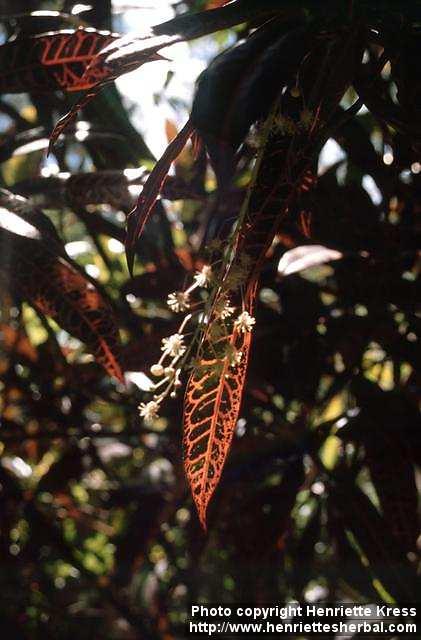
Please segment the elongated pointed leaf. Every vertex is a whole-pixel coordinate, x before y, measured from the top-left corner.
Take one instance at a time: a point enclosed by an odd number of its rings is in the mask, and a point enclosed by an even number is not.
[[[102,85],[99,82],[97,85],[93,86],[91,90],[84,94],[78,102],[74,104],[70,111],[59,120],[55,126],[51,134],[47,155],[50,154],[55,143],[61,134],[77,117],[79,111],[92,101],[97,95]]]
[[[120,76],[139,67],[146,62],[163,59],[158,53],[159,49],[173,42],[173,38],[165,36],[159,38],[149,38],[126,42],[128,38],[122,38],[116,41],[118,45],[113,44],[100,51],[96,56],[92,57],[80,81],[81,85],[88,90],[73,106],[70,111],[61,118],[56,125],[50,137],[49,153],[60,135],[76,118],[80,110],[82,109],[94,99],[103,86]]]
[[[226,29],[247,21],[277,14],[288,16],[290,11],[296,13],[296,4],[288,6],[277,0],[243,0],[239,0],[222,7],[200,12],[181,15],[161,24],[157,25],[152,28],[153,33],[157,35],[177,35],[188,40],[208,35],[222,29]]]
[[[251,333],[239,334],[235,329],[216,340],[212,333],[213,318],[211,314],[210,326],[204,337],[199,362],[187,385],[184,407],[184,446],[185,468],[202,525],[206,530],[206,513],[209,502],[219,481],[239,414],[251,341]],[[269,137],[263,153],[258,172],[247,206],[248,211],[240,228],[233,261],[224,278],[225,285],[243,259],[247,265],[242,269],[241,284],[245,290],[243,308],[252,316],[259,276],[268,250],[277,232],[282,218],[300,193],[312,162],[311,156],[300,152],[290,158],[281,168],[272,162],[274,155],[286,159],[291,137],[277,134]],[[231,302],[241,309],[242,301],[238,286],[229,286]],[[239,364],[231,371],[229,362],[232,355],[239,355]],[[272,114],[267,126],[272,124],[276,114]],[[307,134],[303,134],[303,143],[307,142]]]
[[[153,206],[159,194],[161,188],[166,178],[172,162],[182,151],[193,131],[192,123],[189,119],[186,124],[170,144],[160,159],[156,164],[145,184],[136,206],[130,214],[128,220],[126,243],[126,253],[129,270],[132,274],[134,262],[134,249],[136,241],[140,236],[147,221]]]
[[[96,66],[91,73],[86,74],[86,70],[99,51],[119,36],[107,32],[87,28],[74,31],[61,31],[28,37],[15,39],[0,46],[0,92],[15,93],[30,91],[49,91],[54,90],[79,91],[88,89],[96,84],[109,73],[104,67]]]
[[[111,80],[138,68],[146,62],[165,59],[157,52],[162,48],[181,41],[181,38],[174,36],[151,36],[142,38],[135,38],[124,36],[112,42],[101,50],[95,58],[93,58],[85,73],[87,77],[95,75],[97,69],[99,74],[104,73],[104,79]]]
[[[103,298],[97,289],[64,256],[64,249],[60,254],[48,235],[43,235],[37,227],[8,210],[0,208],[0,276],[3,286],[44,314],[52,318],[65,330],[87,344],[96,359],[108,373],[123,382],[123,376],[118,359],[118,332],[110,306]]]
[[[246,376],[251,340],[251,332],[242,333],[235,329],[231,333],[215,341],[211,331],[205,339],[201,358],[188,383],[184,405],[184,425],[183,444],[184,466],[202,526],[206,530],[206,515],[209,502],[219,482],[232,440],[240,409],[244,384]],[[252,314],[255,291],[247,311]],[[239,362],[233,366],[232,359],[237,353]]]
[[[266,117],[274,100],[283,86],[287,84],[297,72],[300,61],[306,53],[306,45],[308,38],[302,28],[289,30],[278,20],[272,20],[254,33],[250,38],[216,57],[199,78],[192,108],[192,120],[199,133],[206,138],[211,136],[220,142],[226,142],[234,151],[243,140],[251,126],[256,121]]]
[[[139,38],[123,37],[116,42],[104,47],[91,61],[81,81],[86,83],[85,88],[95,88],[95,92],[88,96],[82,97],[66,116],[60,120],[51,137],[52,145],[60,134],[70,122],[74,120],[79,110],[94,98],[97,92],[104,84],[113,80],[123,74],[138,68],[146,62],[162,59],[158,52],[162,48],[175,43],[200,37],[263,15],[270,15],[285,11],[283,7],[279,7],[276,2],[268,0],[257,5],[244,0],[226,6],[198,13],[179,16],[171,20],[153,27],[150,32]]]
[[[136,201],[138,195],[150,174],[145,168],[137,170],[122,171],[116,170],[108,170],[73,174],[69,176],[64,175],[34,178],[20,182],[13,186],[16,190],[28,197],[36,196],[37,202],[44,207],[58,206],[63,207],[69,205],[73,208],[84,207],[91,205],[108,204],[116,209],[131,211]],[[202,189],[191,182],[177,176],[167,176],[160,191],[162,197],[171,201],[188,199],[195,200],[203,200],[206,196]],[[0,207],[2,201],[0,188]]]
[[[206,529],[206,510],[213,493],[219,481],[231,441],[234,427],[238,418],[250,344],[250,334],[238,335],[235,330],[217,339],[212,334],[213,319],[211,315],[210,326],[205,335],[198,364],[188,383],[184,408],[184,439],[185,467],[202,526]],[[311,126],[299,126],[295,124],[301,108],[292,96],[287,95],[282,98],[282,117],[288,116],[293,126],[286,130],[281,126],[275,128],[276,114],[272,113],[266,125],[270,130],[261,159],[258,164],[259,169],[247,206],[247,212],[240,228],[233,264],[243,256],[250,265],[242,275],[241,282],[246,290],[244,307],[247,311],[252,312],[258,279],[268,251],[283,219],[303,192],[307,192],[314,179],[309,181],[309,174],[313,168],[313,137],[325,123],[315,113]],[[319,112],[327,105],[329,111],[341,98],[336,81],[333,85],[333,94],[320,97]],[[230,373],[228,355],[230,349],[236,353],[243,352],[236,373]],[[293,49],[297,54],[293,61],[297,65],[305,53],[300,43],[294,41]],[[242,299],[236,294],[235,305]],[[279,164],[273,161],[274,157],[279,158]],[[214,126],[219,127],[215,118]]]

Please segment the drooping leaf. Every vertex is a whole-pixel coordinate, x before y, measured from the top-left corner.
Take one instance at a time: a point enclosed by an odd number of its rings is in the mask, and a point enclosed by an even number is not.
[[[181,41],[197,38],[260,16],[275,14],[285,9],[276,6],[276,2],[270,0],[254,5],[247,0],[241,0],[230,5],[191,15],[183,15],[161,24],[155,26],[143,36],[138,38],[124,37],[105,47],[91,61],[82,80],[91,91],[80,99],[72,108],[57,124],[51,136],[50,149],[60,134],[76,117],[78,112],[94,98],[103,85],[130,71],[135,70],[148,61],[163,59],[158,52],[162,48]]]
[[[103,78],[99,78],[102,82],[105,78],[108,81],[115,79],[122,75],[138,68],[146,62],[165,59],[157,52],[163,48],[181,40],[177,36],[157,36],[149,35],[143,38],[134,38],[130,36],[124,36],[112,42],[104,47],[92,60],[85,73],[87,77],[95,73],[96,68],[105,74]]]
[[[124,37],[119,39],[114,43],[104,48],[92,58],[81,79],[81,84],[85,83],[88,90],[73,106],[70,111],[61,118],[56,125],[50,137],[49,152],[62,132],[75,120],[79,111],[85,107],[96,97],[103,86],[125,73],[133,70],[147,62],[163,59],[158,53],[160,48],[172,43],[177,40],[163,36],[159,38],[148,38],[131,41]]]
[[[253,0],[238,0],[222,7],[200,12],[187,14],[178,16],[168,21],[154,26],[152,30],[155,35],[176,35],[187,40],[205,36],[220,30],[229,28],[241,23],[280,13],[288,16],[290,11],[295,13],[296,7],[286,7],[276,0],[261,0],[257,3]]]
[[[37,234],[49,243],[49,246],[54,248],[57,253],[64,254],[63,244],[54,226],[48,217],[39,208],[34,206],[30,201],[5,189],[0,189],[0,207],[4,208],[1,227],[7,226],[7,221],[14,213],[15,216],[8,228],[12,231],[19,232],[19,224],[24,222],[33,227],[32,233],[31,237],[37,237]],[[23,236],[25,232],[25,228],[23,228]]]
[[[185,470],[196,506],[201,524],[206,530],[206,514],[209,502],[219,482],[227,455],[231,444],[240,409],[247,368],[251,339],[251,332],[243,333],[234,328],[232,332],[215,340],[212,336],[212,327],[209,334],[205,337],[203,350],[198,363],[189,380],[184,403],[184,412],[183,453]],[[255,286],[246,309],[252,315],[256,290]]]
[[[191,117],[194,125],[204,140],[220,184],[225,183],[233,171],[233,159],[235,151],[244,139],[253,123],[266,117],[274,100],[284,86],[291,82],[298,69],[300,61],[305,55],[309,37],[304,28],[287,29],[292,25],[284,25],[278,20],[274,19],[259,29],[246,40],[218,56],[199,77],[193,105]]]
[[[95,85],[107,75],[107,71],[98,65],[93,69],[92,73],[86,73],[87,68],[98,53],[107,45],[119,37],[115,34],[88,28],[81,28],[74,31],[61,31],[21,38],[17,38],[0,46],[0,91],[6,93],[16,93],[30,91],[49,91],[53,90],[76,91],[86,90]]]
[[[71,110],[60,119],[55,126],[51,134],[47,154],[48,156],[51,152],[53,147],[58,138],[69,125],[76,120],[79,111],[92,101],[97,96],[102,84],[98,83],[89,90],[89,91],[84,94],[80,100],[73,106]]]
[[[9,210],[2,208],[0,212],[0,240],[2,247],[0,258],[0,276],[3,286],[13,295],[17,295],[43,314],[52,318],[65,330],[87,344],[98,362],[103,366],[108,373],[123,382],[123,376],[118,358],[118,331],[111,308],[91,282],[78,271],[65,256],[64,250],[60,252],[47,234],[43,235],[34,225],[24,220]]]
[[[147,221],[153,206],[158,196],[163,183],[166,178],[172,162],[180,154],[192,133],[193,129],[192,123],[189,119],[185,125],[170,144],[155,166],[148,178],[139,197],[136,206],[129,215],[127,224],[126,253],[129,270],[132,274],[134,262],[134,249],[136,241],[140,236]]]
[[[64,207],[68,205],[74,208],[84,207],[91,205],[107,204],[114,208],[129,211],[134,207],[137,197],[151,172],[143,168],[125,171],[109,170],[81,173],[74,173],[69,176],[65,174],[54,176],[34,178],[17,183],[13,188],[26,197],[34,197],[41,207],[59,206]],[[205,193],[192,182],[187,181],[180,177],[169,175],[165,179],[160,192],[162,198],[173,201],[182,199],[201,200],[205,198]]]
[[[206,513],[207,507],[220,478],[240,411],[241,397],[245,381],[251,338],[250,333],[240,334],[235,330],[226,332],[216,340],[212,333],[212,314],[209,328],[203,337],[198,365],[189,379],[184,404],[184,438],[185,468],[202,526],[206,529]],[[292,144],[290,136],[272,130],[278,109],[273,109],[265,124],[266,137],[257,166],[257,171],[249,189],[249,198],[246,202],[247,210],[239,230],[234,252],[234,258],[222,280],[227,285],[239,265],[241,274],[235,285],[228,285],[230,299],[238,308],[242,308],[252,316],[259,277],[269,249],[284,216],[300,194],[312,163],[311,155],[301,150],[288,158],[287,152]],[[230,371],[230,358],[234,354],[241,354],[234,373]],[[308,142],[306,133],[296,131],[304,145]],[[285,164],[280,166],[273,162],[274,155],[283,159]],[[242,301],[240,286],[244,288],[245,293]],[[218,293],[215,303],[219,302],[222,294]]]

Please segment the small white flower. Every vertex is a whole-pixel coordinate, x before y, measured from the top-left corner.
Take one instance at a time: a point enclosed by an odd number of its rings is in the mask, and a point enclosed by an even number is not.
[[[216,303],[215,312],[216,315],[219,319],[224,320],[232,316],[236,308],[230,305],[230,301],[227,297],[223,297]]]
[[[234,327],[240,331],[240,332],[245,333],[252,331],[256,321],[254,317],[252,317],[247,311],[243,311],[234,322]]]
[[[167,299],[167,304],[170,309],[175,313],[182,312],[190,308],[189,293],[181,291],[177,291],[170,294]]]
[[[180,334],[176,333],[162,340],[161,350],[170,356],[175,357],[181,356],[186,352],[186,347],[184,344],[184,336]]]
[[[152,401],[146,403],[141,403],[138,407],[140,417],[144,418],[146,423],[151,423],[154,419],[158,417],[159,403]]]
[[[204,265],[201,270],[196,273],[194,277],[195,284],[200,287],[207,287],[211,280],[212,276],[212,267],[209,265]]]

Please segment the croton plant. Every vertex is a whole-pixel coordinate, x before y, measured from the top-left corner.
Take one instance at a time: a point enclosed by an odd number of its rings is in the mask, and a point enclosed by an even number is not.
[[[290,512],[302,484],[322,476],[329,485],[328,527],[341,553],[351,553],[345,529],[355,538],[368,562],[379,562],[382,583],[393,593],[409,590],[415,578],[406,555],[414,550],[417,530],[414,464],[419,457],[419,438],[413,418],[420,385],[415,373],[418,322],[415,314],[417,229],[414,216],[419,215],[421,128],[421,86],[419,70],[421,3],[384,0],[233,0],[229,2],[181,3],[175,18],[129,37],[91,27],[75,14],[41,11],[14,19],[20,30],[0,47],[0,86],[3,93],[30,93],[40,117],[41,136],[4,101],[0,110],[16,120],[15,138],[5,136],[0,151],[4,163],[23,145],[34,144],[57,159],[60,174],[10,182],[4,172],[0,197],[1,277],[9,310],[27,302],[50,337],[44,355],[68,382],[73,407],[64,418],[66,424],[92,393],[123,407],[141,434],[168,422],[181,446],[185,473],[202,527],[206,530],[208,506],[222,477],[228,498],[237,471],[222,471],[232,454],[242,461],[241,436],[246,424],[257,428],[254,442],[266,443],[255,464],[256,484],[281,451],[297,465],[293,483],[281,498]],[[188,120],[174,131],[163,156],[156,161],[127,118],[115,118],[110,105],[120,99],[112,84],[121,75],[171,58],[171,45],[219,33],[221,50],[197,79]],[[114,294],[66,251],[62,232],[44,210],[71,211],[91,236],[114,284]],[[23,357],[32,372],[40,359],[12,312],[8,356],[14,365]],[[406,587],[392,579],[378,557],[378,535],[364,534],[367,521],[374,532],[382,528],[384,551],[406,567]],[[75,140],[85,145],[92,159],[91,169],[68,171],[65,153]],[[378,510],[354,481],[363,468],[368,468],[378,497]],[[63,350],[50,320],[86,347],[79,361],[71,347]],[[100,242],[103,235],[125,245],[126,263],[115,264]],[[338,415],[322,414],[328,404],[345,393],[347,399]],[[10,438],[20,435],[7,401],[5,422]],[[41,385],[57,411],[56,393],[44,370]],[[325,150],[334,143],[343,151],[334,164],[323,161]],[[326,443],[340,442],[333,467],[326,460]],[[143,395],[130,383],[132,371],[143,372]],[[91,354],[110,378],[106,381],[86,355]],[[252,526],[244,513],[235,531]],[[47,96],[56,95],[49,111],[42,111]],[[285,535],[280,524],[276,537],[279,550]],[[6,391],[16,376],[5,370]],[[29,402],[36,423],[46,421]],[[81,126],[95,114],[97,128]],[[139,307],[139,300],[154,300],[152,306]],[[390,524],[383,530],[379,518]]]

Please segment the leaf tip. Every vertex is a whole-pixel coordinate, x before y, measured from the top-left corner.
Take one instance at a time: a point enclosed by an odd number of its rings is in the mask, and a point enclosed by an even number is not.
[[[200,524],[203,530],[204,534],[207,534],[208,530],[207,523],[207,504],[205,505],[196,503],[196,507]]]
[[[126,259],[128,270],[131,277],[133,277],[134,268],[135,254],[133,247],[131,244],[126,243],[125,249]]]

